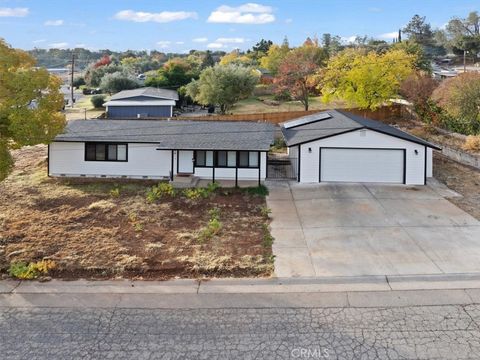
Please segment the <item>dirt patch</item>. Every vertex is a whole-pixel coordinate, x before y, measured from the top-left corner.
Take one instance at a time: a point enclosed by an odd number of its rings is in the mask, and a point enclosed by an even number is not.
[[[434,151],[433,176],[445,184],[450,188],[464,196],[461,198],[453,198],[447,199],[450,201],[479,220],[480,220],[480,170],[474,168],[466,165],[461,164],[446,157]]]
[[[168,197],[152,203],[146,201],[145,194],[150,184],[138,182],[95,182],[77,183],[72,181],[51,179],[46,176],[46,146],[34,146],[15,151],[16,165],[14,171],[0,186],[0,272],[5,273],[10,263],[21,261],[30,262],[45,259],[54,260],[58,265],[51,276],[61,278],[132,278],[165,279],[178,277],[243,276],[269,276],[273,270],[271,245],[264,242],[267,220],[261,211],[266,202],[263,197],[250,194],[240,189],[218,189],[212,196],[191,201],[183,196]],[[217,207],[221,226],[220,232],[205,240],[199,240],[199,233],[207,226],[211,216],[208,211]]]

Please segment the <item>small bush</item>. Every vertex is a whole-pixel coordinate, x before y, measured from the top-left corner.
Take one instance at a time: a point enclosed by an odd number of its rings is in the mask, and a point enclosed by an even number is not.
[[[113,197],[119,197],[120,195],[120,189],[119,187],[115,187],[109,191],[110,196]]]
[[[41,260],[41,261],[27,264],[24,262],[11,263],[8,271],[11,276],[16,278],[25,280],[34,279],[38,278],[40,275],[44,275],[48,274],[49,270],[54,269],[56,266],[55,262],[50,260]]]
[[[264,197],[268,195],[269,193],[267,186],[261,185],[257,187],[250,187],[245,189],[246,192],[251,195],[261,196]]]
[[[272,212],[271,209],[266,206],[260,206],[259,208],[261,216],[265,218],[269,218],[269,216],[271,213]]]
[[[273,245],[274,239],[275,238],[271,235],[267,224],[263,224],[262,226],[263,230],[263,234],[262,245],[264,248],[269,248]]]
[[[148,202],[152,203],[161,198],[167,196],[171,197],[175,196],[175,190],[171,184],[167,183],[159,183],[158,185],[154,186],[148,190],[147,189],[146,197]]]
[[[274,95],[274,100],[281,101],[291,101],[292,99],[291,93],[285,90],[280,92],[279,92]]]
[[[210,217],[209,221],[206,227],[202,228],[199,233],[198,237],[201,242],[205,242],[206,240],[210,240],[211,238],[219,233],[223,225],[220,221],[220,209],[216,207],[209,210],[208,213]]]
[[[106,99],[105,95],[94,95],[90,100],[94,108],[99,108],[103,107],[104,102],[105,104],[105,99]]]
[[[203,188],[188,188],[183,191],[183,195],[187,198],[191,200],[196,200],[200,198],[207,198],[213,194],[214,194],[216,190],[220,187],[218,183],[214,182],[208,184],[207,187]]]
[[[466,140],[463,146],[464,149],[467,150],[476,151],[480,151],[480,135],[473,136],[475,135],[469,135],[471,136],[467,136]]]
[[[85,79],[82,77],[77,77],[73,80],[73,84],[72,85],[77,88],[78,88],[83,85],[86,85]]]

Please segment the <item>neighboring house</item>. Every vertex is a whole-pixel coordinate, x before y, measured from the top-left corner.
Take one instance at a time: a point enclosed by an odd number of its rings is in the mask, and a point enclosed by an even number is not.
[[[441,150],[434,145],[391,126],[346,112],[338,110],[331,110],[310,115],[284,123],[281,128],[288,147],[289,154],[295,167],[298,181],[304,183],[327,182],[370,182],[412,184],[426,184],[426,178],[432,176],[432,149]]]
[[[174,90],[162,89],[150,87],[122,91],[112,96],[110,100],[104,104],[107,114],[107,118],[112,119],[152,118],[159,117],[169,117],[173,116],[173,108],[178,100],[178,93]]]
[[[274,138],[274,124],[253,122],[158,120],[77,120],[68,123],[66,131],[55,138],[49,146],[48,155],[48,176],[75,177],[115,177],[149,179],[168,179],[173,180],[176,175],[194,176],[202,179],[253,180],[263,181],[266,176],[267,154]]]

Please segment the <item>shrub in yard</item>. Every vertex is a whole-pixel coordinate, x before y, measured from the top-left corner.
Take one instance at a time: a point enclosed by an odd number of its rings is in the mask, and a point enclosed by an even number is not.
[[[200,198],[207,198],[213,194],[219,187],[219,184],[215,182],[211,183],[210,183],[204,188],[188,188],[183,191],[183,195],[187,198],[191,200],[196,200]]]
[[[209,240],[214,236],[218,234],[222,228],[222,224],[219,219],[220,215],[220,209],[215,207],[215,208],[210,209],[208,213],[209,213],[210,218],[208,223],[207,226],[201,229],[198,237],[201,242],[203,242],[207,240]]]
[[[268,195],[269,193],[267,186],[261,185],[257,187],[250,187],[245,189],[246,192],[251,195],[256,195],[264,197]]]
[[[167,183],[160,183],[157,185],[152,187],[148,190],[147,191],[146,195],[147,201],[151,203],[163,197],[167,196],[171,197],[175,196],[175,190],[171,184]]]
[[[105,104],[105,99],[106,99],[105,95],[94,95],[90,100],[92,104],[95,108],[99,108],[103,107],[104,102]]]
[[[19,262],[10,264],[9,271],[10,276],[20,279],[28,280],[29,279],[34,279],[42,275],[48,274],[49,270],[54,269],[56,266],[55,262],[50,260],[42,260],[42,261],[31,263]]]
[[[259,208],[261,216],[265,218],[269,218],[269,216],[271,213],[272,212],[271,209],[266,206],[260,206]]]
[[[467,150],[480,151],[480,135],[475,135],[477,136],[470,135],[472,136],[467,136],[466,140],[463,146],[464,149]]]
[[[120,195],[120,189],[119,187],[115,187],[109,191],[110,196],[113,197],[119,197]]]
[[[270,233],[267,223],[262,225],[263,231],[263,235],[262,246],[266,248],[270,248],[273,244],[274,238]]]

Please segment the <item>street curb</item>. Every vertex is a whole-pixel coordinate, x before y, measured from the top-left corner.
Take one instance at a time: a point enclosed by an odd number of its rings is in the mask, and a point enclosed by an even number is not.
[[[464,274],[416,275],[333,277],[271,278],[239,278],[197,279],[180,279],[164,281],[122,280],[102,280],[96,281],[82,279],[73,281],[66,281],[54,279],[48,282],[9,280],[0,280],[0,294],[143,294],[234,294],[311,293],[344,292],[367,292],[371,291],[382,292],[406,290],[431,290],[480,289],[480,273],[468,273]]]

